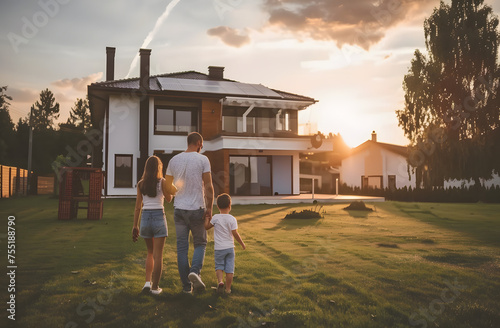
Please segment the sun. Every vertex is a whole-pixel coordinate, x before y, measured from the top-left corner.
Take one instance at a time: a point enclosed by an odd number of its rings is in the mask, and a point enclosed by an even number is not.
[[[356,99],[345,95],[335,95],[332,94],[321,97],[322,101],[314,105],[302,112],[300,118],[302,123],[313,122],[317,124],[317,130],[325,134],[331,133],[336,134],[340,133],[346,144],[352,148],[357,146],[370,138],[371,133],[380,123],[377,116],[367,110],[367,107],[363,100]]]

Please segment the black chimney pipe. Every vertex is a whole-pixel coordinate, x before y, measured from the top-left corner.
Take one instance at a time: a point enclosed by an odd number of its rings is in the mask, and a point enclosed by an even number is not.
[[[114,79],[114,68],[115,54],[116,48],[114,47],[106,47],[106,81],[113,81]]]

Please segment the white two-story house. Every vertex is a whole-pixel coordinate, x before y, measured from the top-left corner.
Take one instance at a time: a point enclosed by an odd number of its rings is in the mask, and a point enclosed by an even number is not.
[[[93,154],[93,166],[102,168],[105,173],[104,194],[108,196],[127,196],[136,194],[136,185],[141,176],[146,159],[154,154],[161,158],[165,168],[172,157],[187,148],[187,134],[196,130],[205,138],[202,153],[208,157],[211,163],[213,182],[216,194],[224,192],[234,195],[251,196],[300,194],[299,163],[299,154],[304,153],[332,151],[332,143],[298,135],[298,112],[315,103],[315,99],[269,88],[259,84],[242,83],[224,78],[224,68],[211,66],[207,74],[191,71],[150,76],[149,71],[151,50],[140,49],[140,78],[114,80],[114,62],[115,48],[107,47],[106,81],[94,83],[87,87],[93,126],[102,131],[102,142],[95,147]]]

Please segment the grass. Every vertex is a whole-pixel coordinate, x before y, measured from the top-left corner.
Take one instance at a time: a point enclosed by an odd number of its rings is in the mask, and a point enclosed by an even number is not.
[[[16,216],[16,325],[22,327],[254,327],[261,325],[268,327],[425,327],[424,323],[429,327],[497,327],[500,323],[500,214],[500,204],[434,204],[389,202],[375,204],[373,212],[343,211],[346,204],[324,205],[324,218],[310,220],[298,219],[282,220],[287,213],[307,209],[311,205],[256,205],[234,206],[232,212],[239,220],[239,231],[248,246],[246,252],[236,247],[236,268],[233,292],[230,296],[217,296],[210,287],[215,286],[213,255],[213,233],[209,234],[203,277],[209,290],[193,297],[180,294],[181,286],[177,271],[175,237],[171,205],[167,206],[169,232],[164,253],[164,273],[160,284],[164,291],[159,297],[138,294],[143,283],[145,248],[144,242],[131,243],[131,229],[134,199],[111,199],[105,201],[103,221],[86,221],[84,210],[76,221],[57,221],[57,200],[46,196],[0,200],[0,216],[4,223],[0,230],[1,249],[6,249],[7,215]],[[1,274],[2,301],[8,300],[4,289],[8,285],[6,274]],[[3,309],[0,326],[6,326],[6,313]]]

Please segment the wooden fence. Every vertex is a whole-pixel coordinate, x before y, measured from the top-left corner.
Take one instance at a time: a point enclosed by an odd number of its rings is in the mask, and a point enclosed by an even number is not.
[[[0,198],[8,198],[14,195],[27,195],[28,189],[28,171],[24,169],[2,165],[0,165]]]
[[[54,182],[55,178],[53,176],[51,177],[43,177],[41,176],[37,178],[37,194],[40,195],[49,194],[53,194],[54,192]]]

